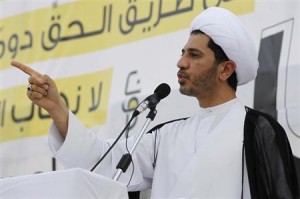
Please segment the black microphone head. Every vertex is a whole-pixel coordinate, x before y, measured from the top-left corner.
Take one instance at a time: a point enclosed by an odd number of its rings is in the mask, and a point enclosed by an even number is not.
[[[170,94],[171,89],[169,85],[165,83],[163,83],[159,85],[154,91],[154,92],[157,96],[159,99],[157,100],[160,100],[166,97]]]

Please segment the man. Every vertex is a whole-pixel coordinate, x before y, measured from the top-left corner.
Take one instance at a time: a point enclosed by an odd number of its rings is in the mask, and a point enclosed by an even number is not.
[[[191,34],[186,44],[182,50],[182,55],[178,62],[178,80],[181,94],[196,97],[199,103],[196,113],[190,118],[174,121],[159,125],[144,136],[133,154],[133,164],[126,173],[121,175],[120,181],[128,184],[128,190],[134,191],[152,188],[151,198],[273,198],[299,198],[295,171],[291,149],[283,129],[275,120],[266,115],[246,107],[236,98],[236,87],[254,79],[258,66],[257,55],[253,43],[238,18],[230,12],[221,8],[209,8],[194,19],[191,25]],[[49,76],[43,75],[20,63],[13,61],[13,65],[30,75],[27,96],[36,104],[47,110],[54,121],[51,127],[49,136],[50,146],[57,159],[67,168],[77,167],[91,169],[95,164],[108,149],[111,143],[97,138],[95,134],[81,124],[78,120],[68,109],[60,97],[54,82]],[[94,171],[111,178],[116,171],[115,166],[123,154],[127,152],[125,142],[121,140]],[[130,138],[127,142],[129,146],[134,143],[134,138]]]

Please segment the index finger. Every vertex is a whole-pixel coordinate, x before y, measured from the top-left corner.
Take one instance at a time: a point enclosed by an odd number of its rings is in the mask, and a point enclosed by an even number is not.
[[[30,76],[39,76],[37,77],[41,76],[41,74],[29,67],[19,62],[15,61],[11,61],[11,65],[21,70],[25,73],[29,75]]]

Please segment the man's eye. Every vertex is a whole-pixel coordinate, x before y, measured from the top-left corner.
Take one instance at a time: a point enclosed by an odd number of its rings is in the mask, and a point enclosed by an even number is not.
[[[190,56],[193,57],[198,57],[200,55],[193,53],[191,53]]]

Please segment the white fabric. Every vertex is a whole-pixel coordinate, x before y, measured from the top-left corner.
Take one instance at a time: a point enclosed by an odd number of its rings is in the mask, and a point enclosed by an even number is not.
[[[120,183],[82,169],[74,168],[76,169],[63,170],[30,175],[0,179],[0,198],[7,199],[94,199],[121,198],[125,199],[128,198],[126,187]]]
[[[199,108],[199,111],[192,117],[186,120],[167,124],[157,131],[158,140],[157,144],[158,150],[157,162],[155,171],[152,166],[153,160],[153,150],[155,137],[155,133],[145,135],[139,144],[134,154],[134,176],[128,188],[130,190],[138,190],[148,188],[152,185],[151,198],[228,198],[232,199],[241,197],[242,183],[242,154],[243,132],[245,113],[245,109],[239,100],[235,99],[219,106],[206,109]],[[57,138],[57,130],[52,126],[50,137],[50,145],[55,155],[65,166],[72,167],[79,166],[85,168],[90,169],[108,147],[108,143],[102,142],[98,139],[84,127],[80,123],[73,115],[70,115],[68,135],[64,143],[60,142]],[[126,152],[124,142],[120,142],[109,156],[99,166],[96,171],[107,176],[113,176],[115,170],[115,166],[119,160],[121,155]],[[245,177],[244,198],[250,198],[247,174]],[[129,169],[126,174],[122,174],[122,182],[127,183],[131,172]],[[128,144],[132,144],[134,140],[130,139]]]
[[[191,33],[194,30],[200,30],[212,38],[214,42],[220,46],[228,57],[228,58],[236,63],[236,70],[238,82],[238,85],[242,85],[247,83],[255,78],[257,73],[258,65],[258,54],[255,47],[253,40],[247,32],[244,26],[239,19],[239,18],[229,11],[223,8],[217,7],[210,7],[195,17],[191,24],[190,29]]]

